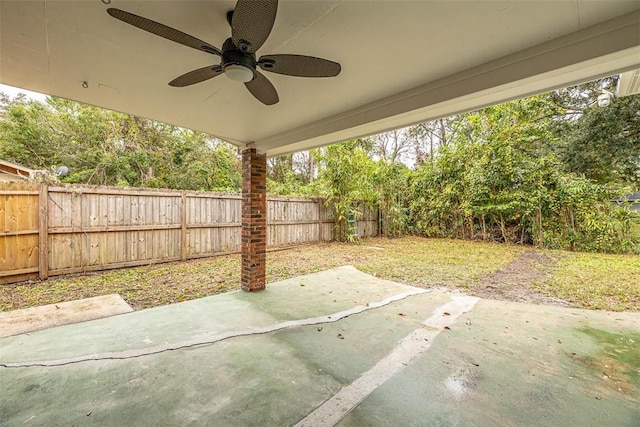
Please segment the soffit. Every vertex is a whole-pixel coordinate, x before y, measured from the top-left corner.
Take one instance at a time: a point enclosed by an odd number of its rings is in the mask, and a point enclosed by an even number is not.
[[[166,83],[188,71],[218,62],[218,58],[162,39],[113,19],[105,11],[112,6],[161,22],[220,47],[230,33],[224,14],[234,6],[234,1],[113,1],[107,6],[101,0],[71,1],[0,1],[0,82],[206,132],[242,147],[248,145],[272,155],[323,145],[474,108],[575,82],[640,66],[639,1],[340,1],[281,1],[274,30],[258,54],[293,53],[323,57],[342,63],[342,72],[337,78],[321,79],[299,78],[265,73],[280,93],[280,103],[270,107],[257,102],[240,83],[232,82],[223,76],[186,88],[172,88]]]

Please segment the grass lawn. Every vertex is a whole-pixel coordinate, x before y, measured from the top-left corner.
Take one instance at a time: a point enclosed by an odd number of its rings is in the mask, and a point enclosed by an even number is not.
[[[557,267],[549,279],[536,286],[542,293],[574,302],[584,308],[611,310],[615,311],[626,310],[640,311],[640,255],[619,255],[576,253],[569,253],[570,255],[560,260]]]
[[[267,256],[267,281],[272,282],[299,275],[349,264],[365,272],[379,277],[422,287],[436,286],[460,289],[472,293],[482,286],[480,279],[503,268],[525,251],[534,249],[528,247],[491,243],[412,237],[394,239],[371,238],[358,245],[335,242],[300,246],[280,251],[270,251]],[[0,285],[0,311],[22,308],[113,293],[118,293],[135,309],[148,308],[202,297],[239,289],[240,262],[239,255],[217,257],[55,278],[46,281],[8,285]],[[531,291],[569,300],[582,307],[618,310],[640,310],[640,256],[611,256],[562,252],[560,265]]]

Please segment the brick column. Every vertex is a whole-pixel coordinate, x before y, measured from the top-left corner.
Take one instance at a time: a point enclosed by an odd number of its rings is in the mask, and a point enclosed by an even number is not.
[[[266,185],[267,176],[266,161],[266,155],[258,154],[254,148],[249,148],[242,151],[243,174],[242,195],[242,233],[241,256],[242,260],[241,283],[243,290],[251,292],[265,289],[266,275],[266,242],[267,220]]]

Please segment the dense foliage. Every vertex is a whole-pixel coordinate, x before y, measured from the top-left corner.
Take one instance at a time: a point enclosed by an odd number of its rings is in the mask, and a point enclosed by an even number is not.
[[[558,132],[562,137],[557,146],[557,152],[566,170],[582,175],[596,182],[613,182],[628,183],[637,186],[640,182],[640,176],[638,172],[640,152],[640,96],[630,96],[615,100],[608,108],[587,108],[579,120],[565,121],[558,124]]]
[[[640,182],[640,95],[617,99],[607,109],[595,106],[596,96],[604,89],[613,90],[615,79],[609,78],[467,113],[368,138],[269,159],[268,192],[276,194],[324,197],[335,212],[338,240],[348,240],[354,233],[348,223],[363,205],[379,207],[381,234],[391,236],[413,233],[430,236],[501,241],[581,251],[616,252],[640,252],[638,217],[623,204],[612,202],[637,189]],[[238,191],[240,184],[240,164],[233,147],[203,134],[51,97],[45,104],[20,99],[3,99],[0,124],[0,157],[37,169],[66,164],[72,171],[66,182],[204,190]]]
[[[408,129],[376,136],[365,142],[350,142],[305,153],[305,163],[310,158],[318,159],[315,177],[309,175],[311,169],[300,168],[295,155],[288,157],[287,175],[281,182],[273,175],[271,190],[279,188],[300,194],[321,194],[341,203],[342,213],[359,198],[370,203],[375,200],[380,211],[382,234],[392,236],[410,232],[428,236],[491,240],[581,251],[614,252],[640,252],[637,218],[625,205],[612,202],[638,188],[640,165],[640,97],[634,96],[615,100],[609,109],[597,107],[594,102],[598,94],[615,83],[611,78],[486,108],[482,110],[421,124]],[[408,158],[414,159],[411,169],[400,161]]]
[[[215,191],[239,191],[241,180],[239,161],[232,146],[201,133],[183,129],[145,119],[81,104],[55,97],[47,98],[46,104],[19,97],[13,100],[2,96],[0,103],[2,107],[0,119],[0,158],[32,168],[49,170],[62,165],[69,167],[70,175],[64,178],[64,182],[100,185],[135,186]]]
[[[625,191],[612,180],[596,182],[585,177],[563,171],[572,165],[564,165],[554,152],[558,136],[544,118],[558,117],[562,111],[545,96],[541,95],[496,106],[461,116],[461,124],[464,130],[451,145],[442,148],[434,162],[426,163],[416,171],[411,188],[411,210],[417,231],[429,236],[475,238],[534,244],[545,247],[587,251],[614,252],[630,252],[638,249],[631,232],[632,214],[611,202]],[[589,125],[593,113],[589,112],[570,127],[595,132]],[[571,139],[576,137],[575,132],[568,132],[564,138]],[[616,145],[619,134],[614,133],[610,137]],[[638,157],[636,150],[636,174]]]
[[[550,248],[605,252],[632,252],[638,249],[631,233],[632,213],[612,203],[612,199],[620,194],[614,186],[597,184],[583,177],[578,177],[562,173],[560,162],[553,156],[536,158],[514,148],[508,144],[487,146],[479,142],[446,149],[433,164],[426,164],[415,173],[411,188],[411,215],[417,232],[429,236],[467,238],[533,244]]]

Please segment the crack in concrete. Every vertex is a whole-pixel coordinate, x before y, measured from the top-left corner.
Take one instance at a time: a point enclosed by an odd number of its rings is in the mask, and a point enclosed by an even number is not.
[[[416,295],[431,292],[425,289],[415,289],[394,295],[377,302],[370,303],[328,315],[310,318],[287,321],[268,326],[226,332],[202,336],[198,338],[171,344],[167,344],[141,349],[128,350],[117,352],[109,352],[59,359],[39,361],[17,362],[8,362],[0,363],[0,367],[7,368],[54,367],[86,362],[109,360],[123,360],[141,357],[172,351],[213,344],[232,338],[267,334],[272,332],[304,326],[333,323],[356,314],[383,307],[397,301]]]

